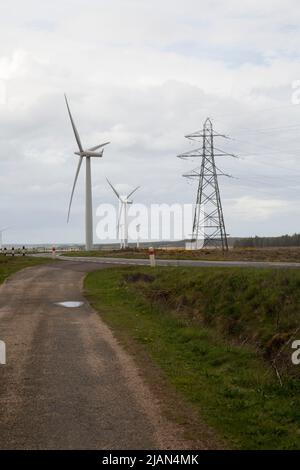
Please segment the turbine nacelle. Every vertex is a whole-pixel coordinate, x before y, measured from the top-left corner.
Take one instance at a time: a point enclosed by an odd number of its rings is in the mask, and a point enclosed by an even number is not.
[[[75,155],[82,157],[102,157],[103,155],[103,150],[100,152],[85,151],[81,152],[74,152]]]
[[[128,204],[133,204],[133,201],[128,199],[127,198],[127,197],[120,196],[120,198],[119,198],[121,203]]]
[[[74,154],[79,156],[82,157],[102,157],[103,155],[104,149],[103,149],[99,152],[96,151],[109,144],[111,142],[105,142],[105,143],[97,145],[93,147],[86,150],[82,149],[81,149],[78,151],[74,152]]]

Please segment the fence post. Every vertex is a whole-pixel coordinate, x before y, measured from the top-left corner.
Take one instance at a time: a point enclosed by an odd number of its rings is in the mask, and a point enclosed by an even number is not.
[[[150,265],[151,267],[155,267],[156,265],[155,255],[155,251],[153,247],[149,247],[149,253]]]

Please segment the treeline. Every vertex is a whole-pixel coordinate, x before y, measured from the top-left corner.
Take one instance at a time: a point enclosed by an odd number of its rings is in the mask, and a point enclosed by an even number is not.
[[[300,246],[300,234],[296,234],[292,235],[284,235],[276,237],[257,237],[259,236],[238,239],[234,241],[234,247],[239,248],[243,247],[244,248],[257,248],[280,247],[293,247]]]

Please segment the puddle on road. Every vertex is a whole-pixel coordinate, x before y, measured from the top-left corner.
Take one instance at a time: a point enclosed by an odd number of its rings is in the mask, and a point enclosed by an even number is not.
[[[57,302],[56,305],[62,306],[68,308],[77,308],[83,305],[84,303],[85,302],[77,301],[67,301],[63,302]]]

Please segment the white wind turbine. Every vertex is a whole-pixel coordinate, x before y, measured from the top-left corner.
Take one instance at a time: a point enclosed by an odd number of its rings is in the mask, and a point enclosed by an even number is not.
[[[93,226],[92,203],[92,196],[91,173],[91,157],[102,157],[104,149],[99,150],[111,142],[106,142],[102,144],[97,145],[86,150],[83,149],[80,138],[73,119],[71,113],[67,99],[65,94],[65,99],[71,123],[79,151],[73,153],[79,156],[79,160],[72,189],[69,206],[68,213],[67,221],[69,221],[71,207],[75,188],[78,177],[82,163],[84,157],[86,160],[86,190],[85,213],[85,222],[86,244],[86,251],[93,249]]]
[[[120,195],[109,180],[106,178],[108,183],[117,197],[120,203],[120,206],[117,227],[117,233],[119,238],[119,236],[120,230],[122,213],[124,222],[122,225],[124,226],[123,240],[121,240],[121,248],[127,248],[128,246],[128,205],[133,203],[133,201],[129,199],[140,187],[140,186],[137,187],[126,196],[120,196]]]
[[[10,227],[6,227],[1,229],[0,230],[0,248],[2,251],[3,239],[3,232],[7,231],[9,228]]]

